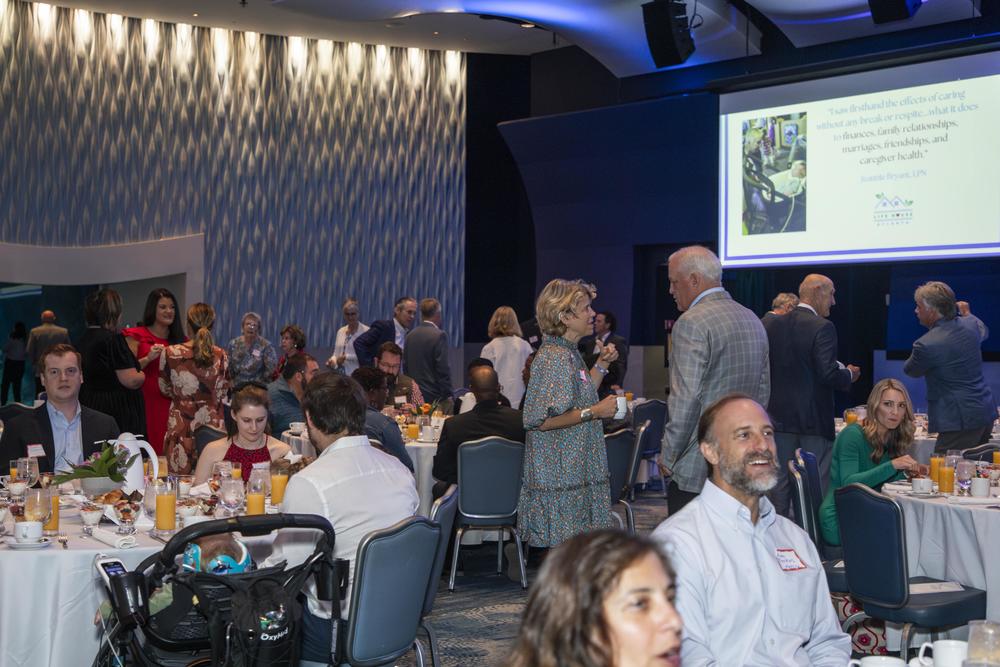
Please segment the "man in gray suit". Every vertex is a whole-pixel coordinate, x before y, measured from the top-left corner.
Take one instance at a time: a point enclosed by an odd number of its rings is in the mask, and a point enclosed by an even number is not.
[[[51,310],[45,310],[40,314],[41,324],[30,331],[26,348],[26,352],[33,365],[36,385],[36,396],[44,390],[44,386],[41,376],[41,360],[43,353],[51,347],[58,344],[71,344],[67,329],[56,325],[56,314]]]
[[[422,322],[407,335],[403,355],[404,366],[408,375],[418,384],[426,401],[431,402],[451,399],[452,387],[448,354],[447,334],[441,329],[441,304],[434,298],[424,298],[420,303]],[[444,406],[446,414],[450,406]]]
[[[665,475],[670,476],[667,498],[669,514],[673,514],[699,494],[707,476],[707,463],[697,443],[697,426],[703,410],[719,398],[730,393],[744,393],[766,406],[770,395],[770,378],[768,341],[762,323],[754,313],[736,302],[721,286],[721,263],[714,253],[700,246],[688,246],[670,255],[668,267],[670,291],[682,313],[673,328],[669,359],[670,393],[668,403],[669,420],[664,432],[659,463]]]
[[[944,282],[930,281],[915,290],[916,313],[918,321],[930,330],[915,342],[910,356],[905,363],[903,372],[912,377],[925,377],[927,386],[929,430],[939,434],[934,451],[944,452],[950,449],[966,449],[988,441],[997,414],[992,393],[983,376],[979,333],[972,327],[964,326],[956,317],[957,310],[954,292]]]

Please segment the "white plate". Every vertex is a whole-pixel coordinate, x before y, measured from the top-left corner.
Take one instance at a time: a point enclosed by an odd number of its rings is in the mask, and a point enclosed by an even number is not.
[[[15,550],[38,550],[49,546],[52,544],[52,540],[47,537],[43,537],[39,542],[31,543],[19,543],[11,538],[7,543],[8,547]]]

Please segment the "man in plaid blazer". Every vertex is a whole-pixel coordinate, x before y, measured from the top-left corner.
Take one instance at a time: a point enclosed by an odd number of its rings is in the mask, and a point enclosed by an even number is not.
[[[670,478],[668,486],[668,511],[672,515],[699,494],[707,476],[707,464],[697,444],[697,426],[703,409],[724,395],[735,392],[745,393],[762,405],[767,405],[770,393],[769,347],[763,324],[753,312],[734,301],[721,286],[721,264],[714,252],[699,246],[688,246],[670,255],[668,266],[670,292],[682,314],[673,327],[669,361],[670,394],[668,400],[669,421],[664,431],[660,460],[661,467]]]

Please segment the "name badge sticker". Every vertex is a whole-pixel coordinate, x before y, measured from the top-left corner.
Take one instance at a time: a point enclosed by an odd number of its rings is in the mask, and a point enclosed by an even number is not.
[[[778,548],[775,552],[779,565],[783,571],[796,571],[806,569],[806,565],[800,558],[793,548]]]
[[[580,380],[583,382],[588,382],[589,380],[587,373],[585,370],[581,369],[579,372]]]
[[[532,344],[533,344],[539,341],[538,336],[533,335],[529,337],[528,342]]]
[[[45,452],[42,444],[28,444],[27,447],[27,456],[32,457],[39,458],[37,457],[45,458]]]
[[[393,400],[396,405],[400,405],[405,404],[406,400],[406,396],[395,396]]]
[[[260,358],[261,356],[261,351],[257,349],[253,349],[251,353],[254,358]]]

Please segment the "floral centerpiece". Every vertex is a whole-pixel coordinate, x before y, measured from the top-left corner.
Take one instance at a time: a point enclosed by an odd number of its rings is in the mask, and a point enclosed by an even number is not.
[[[54,484],[60,484],[76,479],[80,480],[102,478],[107,478],[112,482],[120,485],[125,480],[125,472],[141,454],[137,454],[130,456],[127,448],[104,441],[100,452],[96,452],[81,464],[77,465],[70,463],[72,470],[55,476],[53,480]]]
[[[428,416],[440,411],[441,402],[440,398],[431,404],[425,403],[420,406],[414,406],[411,411],[411,414],[416,417]]]

